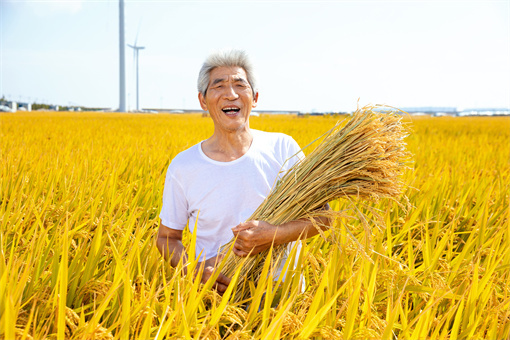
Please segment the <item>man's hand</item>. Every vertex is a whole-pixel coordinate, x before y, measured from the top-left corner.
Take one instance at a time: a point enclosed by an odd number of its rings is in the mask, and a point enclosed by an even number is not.
[[[158,249],[164,257],[165,259],[169,260],[172,266],[176,267],[181,260],[185,263],[188,262],[185,250],[182,244],[182,230],[177,230],[166,227],[160,223],[158,234],[156,241],[156,245]],[[202,264],[204,267],[202,274],[201,282],[205,284],[211,277],[214,272],[216,266],[220,263],[224,256],[224,254],[218,254],[220,255],[210,258],[202,263],[198,263],[194,276],[196,275]],[[230,282],[230,279],[224,275],[220,273],[213,286],[221,295],[226,291],[227,287]],[[187,266],[183,266],[183,274],[188,275]]]
[[[271,247],[277,230],[277,227],[265,221],[260,221],[252,220],[240,224],[231,230],[237,238],[232,251],[238,256],[244,257],[249,255],[252,256],[257,254]]]
[[[331,225],[331,219],[326,216],[315,217],[313,221],[306,218],[287,222],[277,226],[264,221],[251,220],[240,224],[231,230],[237,238],[234,245],[233,250],[235,254],[242,257],[255,255],[269,248],[273,245],[280,245],[311,237],[319,233],[318,228],[325,230]],[[329,204],[326,204],[321,210],[330,210]]]
[[[203,284],[207,283],[214,273],[216,265],[219,264],[224,256],[225,255],[221,254],[217,256],[204,261],[204,269],[202,275],[201,281]],[[220,295],[223,295],[227,288],[231,280],[231,279],[221,273],[217,276],[216,281],[213,285],[212,288],[217,290]],[[201,264],[200,262],[196,268],[200,268]]]
[[[231,279],[227,277],[224,274],[220,273],[216,279],[216,281],[213,285],[212,288],[217,290],[220,295],[223,295],[227,288],[230,283]],[[215,268],[211,266],[206,266],[203,271],[201,282],[204,284],[208,282],[214,274]]]

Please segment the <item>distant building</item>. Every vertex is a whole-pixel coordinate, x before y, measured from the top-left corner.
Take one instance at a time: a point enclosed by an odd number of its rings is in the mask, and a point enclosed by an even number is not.
[[[22,102],[18,103],[18,108],[19,110],[23,109],[25,112],[25,110],[28,111],[32,111],[32,105],[31,103],[27,103]]]
[[[410,107],[400,109],[412,115],[416,115],[423,114],[437,116],[465,116],[482,115],[486,116],[505,115],[510,115],[510,108],[483,108],[461,109],[454,107]]]
[[[459,110],[455,107],[408,107],[406,108],[401,108],[401,110],[410,114],[419,114],[440,115],[457,115]]]
[[[463,109],[460,113],[459,111],[459,116],[479,115],[483,115],[487,116],[488,115],[492,116],[499,115],[510,115],[510,108],[470,108],[468,109]]]
[[[0,111],[5,112],[17,112],[17,107],[18,109],[17,102],[13,101],[7,101],[3,100],[1,101],[0,102]]]

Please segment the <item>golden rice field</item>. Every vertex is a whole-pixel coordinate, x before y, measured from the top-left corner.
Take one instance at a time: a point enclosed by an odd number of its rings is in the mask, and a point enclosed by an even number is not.
[[[300,293],[296,279],[288,280],[277,290],[272,280],[262,280],[247,303],[233,303],[188,276],[184,276],[164,262],[154,245],[166,168],[177,153],[208,137],[212,132],[212,121],[199,115],[151,115],[87,113],[1,113],[0,219],[0,338],[11,339],[279,339],[509,339],[510,332],[510,117],[413,118],[407,144],[414,160],[405,175],[406,193],[413,207],[405,210],[395,202],[382,201],[368,204],[378,210],[384,224],[366,234],[360,220],[343,218],[334,222],[341,225],[340,232],[310,239],[304,244],[294,278],[304,277],[307,283],[306,292]],[[250,119],[252,128],[289,133],[303,146],[331,128],[338,118],[279,116],[261,116]],[[347,202],[335,201],[330,204],[336,210],[344,209]],[[370,216],[370,208],[360,204],[360,209]],[[282,295],[277,305],[271,301],[274,295]]]

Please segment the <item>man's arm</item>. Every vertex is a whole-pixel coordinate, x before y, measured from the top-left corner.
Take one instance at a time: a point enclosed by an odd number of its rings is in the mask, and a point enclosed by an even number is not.
[[[156,243],[157,248],[165,259],[170,261],[170,263],[173,267],[177,266],[181,258],[183,258],[183,263],[186,264],[188,260],[182,241],[182,230],[178,230],[167,227],[160,222]],[[201,281],[202,283],[206,283],[213,274],[215,266],[222,259],[217,256],[204,261],[204,268]],[[220,273],[213,287],[221,294],[226,290],[229,283],[230,283],[230,279]],[[187,274],[187,267],[183,266],[184,273]],[[198,271],[202,263],[200,262],[197,266],[197,271]]]
[[[293,221],[276,226],[264,221],[248,221],[240,224],[231,230],[237,238],[232,251],[239,256],[253,256],[271,247],[271,245],[278,245],[285,244],[302,239],[306,239],[316,235],[320,232],[309,219]],[[331,224],[331,219],[327,217],[318,217],[314,219],[316,223],[322,230],[326,230]],[[325,210],[330,210],[329,204],[324,207]]]
[[[156,245],[165,260],[170,260],[170,264],[175,268],[178,264],[182,256],[183,258],[183,264],[187,263],[188,259],[182,242],[182,235],[183,231],[169,228],[164,225],[160,222],[156,241]],[[186,268],[184,268],[184,269],[186,273]]]

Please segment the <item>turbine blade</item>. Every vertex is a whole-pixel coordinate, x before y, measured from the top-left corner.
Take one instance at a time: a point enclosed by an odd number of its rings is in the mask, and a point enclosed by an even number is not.
[[[137,41],[141,25],[141,19],[140,19],[136,35],[135,40],[134,46],[136,47],[137,45]]]

